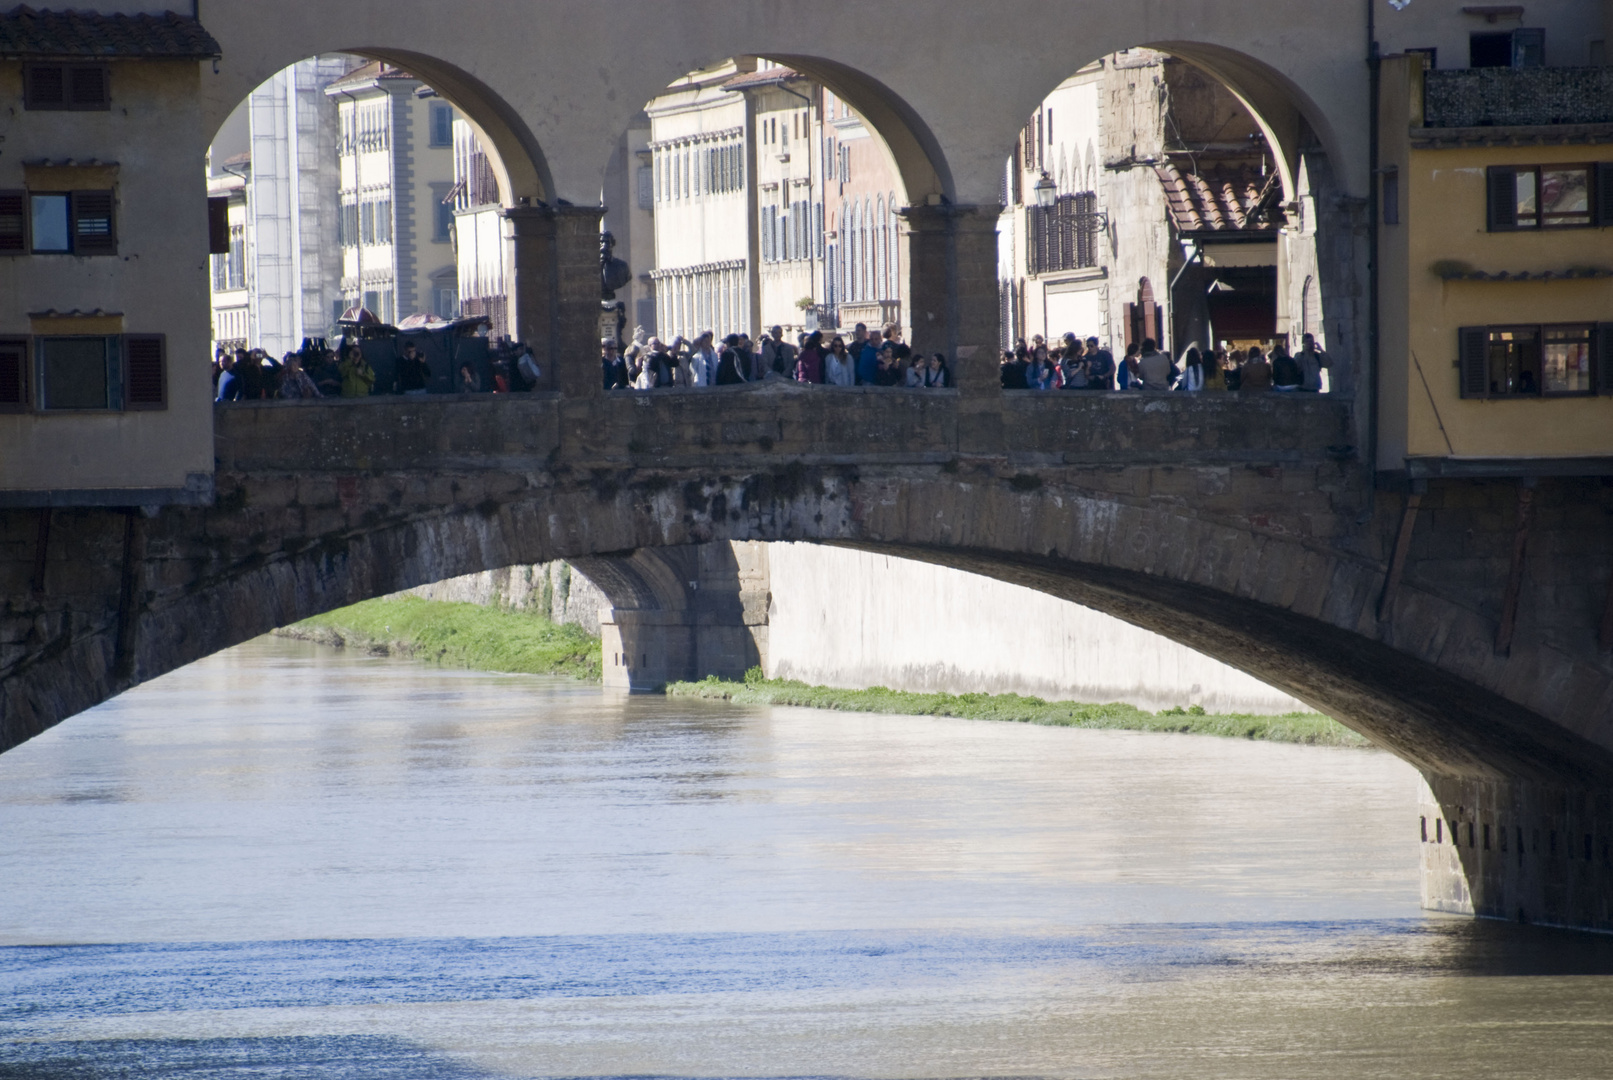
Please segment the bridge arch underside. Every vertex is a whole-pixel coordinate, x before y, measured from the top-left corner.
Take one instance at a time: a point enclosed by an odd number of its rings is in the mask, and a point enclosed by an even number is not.
[[[272,629],[344,605],[470,572],[555,559],[631,559],[633,551],[733,540],[799,540],[848,546],[962,568],[1090,606],[1204,652],[1307,701],[1417,766],[1431,782],[1439,816],[1452,822],[1544,821],[1588,852],[1613,832],[1613,733],[1608,716],[1613,684],[1603,659],[1544,645],[1519,646],[1511,658],[1494,654],[1495,619],[1471,604],[1472,560],[1429,558],[1408,562],[1400,596],[1381,625],[1375,617],[1386,570],[1373,548],[1387,549],[1400,516],[1382,495],[1371,525],[1349,542],[1323,542],[1281,509],[1241,518],[1170,495],[1249,483],[1281,490],[1283,470],[1213,466],[1152,468],[1054,468],[1025,471],[955,459],[897,465],[802,464],[782,461],[745,471],[725,467],[560,469],[546,474],[515,469],[321,475],[221,474],[216,508],[167,508],[155,517],[108,511],[54,511],[47,559],[35,558],[36,512],[4,513],[7,592],[0,747],[9,747],[135,684]],[[1507,861],[1469,867],[1484,853],[1446,847],[1424,882],[1431,906],[1514,917],[1518,906],[1545,922],[1613,927],[1613,878],[1598,850],[1567,889]],[[1603,501],[1598,484],[1564,480],[1535,492],[1537,513]],[[1561,595],[1548,587],[1519,600],[1523,625],[1559,614]],[[1351,498],[1345,466],[1326,461],[1314,473],[1335,475],[1334,498]],[[1584,561],[1601,566],[1613,554],[1601,536],[1585,538]],[[1572,543],[1560,538],[1554,559],[1573,559]]]

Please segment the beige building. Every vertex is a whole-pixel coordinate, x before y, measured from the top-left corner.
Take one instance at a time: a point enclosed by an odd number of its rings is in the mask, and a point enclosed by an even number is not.
[[[1613,450],[1613,131],[1613,67],[1554,67],[1531,63],[1474,69],[1428,69],[1429,54],[1413,52],[1384,59],[1379,193],[1382,331],[1378,449],[1380,469],[1416,480],[1445,476],[1523,476],[1604,471]]]
[[[0,56],[0,94],[11,103],[0,161],[0,486],[4,506],[133,505],[207,501],[212,497],[213,449],[210,416],[208,276],[203,163],[211,126],[204,120],[200,82],[204,66],[220,49],[196,22],[169,16],[127,17],[109,34],[109,16],[12,12]],[[195,228],[175,229],[165,207],[190,205]]]
[[[454,108],[412,74],[378,61],[366,64],[327,86],[324,92],[338,104],[339,215],[336,237],[342,250],[340,288],[344,306],[364,306],[385,323],[394,323],[419,312],[458,315],[458,269],[452,245],[454,166]]]
[[[741,57],[682,79],[648,105],[654,200],[656,308],[663,337],[704,329],[755,334],[778,324],[789,334],[862,322],[877,326],[903,319],[905,284],[899,211],[906,197],[888,148],[859,113],[816,80],[772,61]]]
[[[732,61],[680,78],[645,108],[649,119],[654,208],[656,317],[659,333],[666,339],[678,334],[691,338],[708,328],[723,333],[747,330],[761,317],[756,307],[755,242],[749,223],[755,162],[745,96],[728,90],[726,84],[743,69],[741,62]]]

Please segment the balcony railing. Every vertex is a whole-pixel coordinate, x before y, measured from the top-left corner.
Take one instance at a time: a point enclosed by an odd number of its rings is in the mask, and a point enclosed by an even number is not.
[[[1613,67],[1539,68],[1484,68],[1426,72],[1424,78],[1424,124],[1433,128],[1516,127],[1613,123]]]

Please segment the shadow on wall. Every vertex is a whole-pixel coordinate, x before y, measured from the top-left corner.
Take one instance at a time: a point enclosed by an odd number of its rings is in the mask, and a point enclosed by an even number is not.
[[[585,560],[597,583],[563,562],[514,567],[453,579],[411,591],[420,597],[540,611],[598,634],[604,625],[606,681],[637,689],[655,689],[670,679],[739,675],[758,662],[769,676],[843,688],[882,686],[904,691],[1019,693],[1057,701],[1124,702],[1151,711],[1197,704],[1210,711],[1273,714],[1310,710],[1301,702],[1207,656],[1109,616],[1026,588],[926,563],[808,543],[721,542]]]
[[[1019,693],[1057,701],[1122,702],[1152,711],[1199,704],[1209,711],[1272,714],[1311,710],[1306,704],[1212,658],[1099,612],[1022,587],[926,563],[814,544],[768,544],[772,583],[768,676],[845,688],[883,686],[904,691]]]

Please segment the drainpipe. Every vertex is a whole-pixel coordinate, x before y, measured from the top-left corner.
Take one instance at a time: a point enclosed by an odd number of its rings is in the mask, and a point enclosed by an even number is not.
[[[1380,148],[1381,63],[1375,29],[1375,0],[1367,0],[1367,62],[1369,70],[1369,177],[1368,207],[1370,220],[1368,232],[1369,260],[1368,333],[1369,388],[1367,445],[1365,458],[1368,469],[1369,492],[1376,487],[1378,459],[1380,375],[1379,284],[1379,224],[1381,216],[1379,182]],[[1371,513],[1371,494],[1365,512]]]

